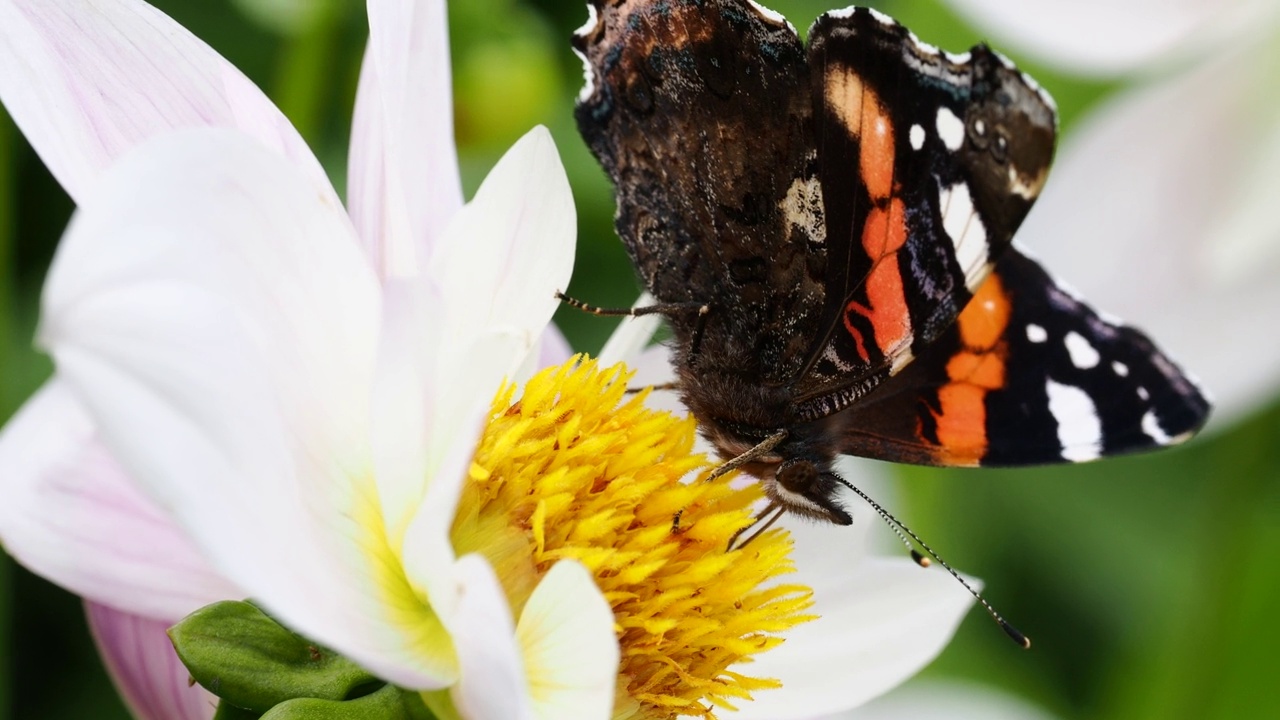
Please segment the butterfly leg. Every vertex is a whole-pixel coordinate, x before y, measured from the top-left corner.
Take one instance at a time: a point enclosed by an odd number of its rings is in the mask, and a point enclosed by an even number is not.
[[[771,502],[754,518],[750,524],[737,531],[730,539],[726,548],[726,552],[744,548],[752,541],[773,526],[787,510],[778,502]],[[738,540],[743,534],[759,526],[744,540],[739,545]]]
[[[725,462],[716,468],[705,478],[705,482],[710,482],[745,464],[753,461],[770,452],[788,436],[788,431],[783,429],[767,437],[755,446],[743,453]]]

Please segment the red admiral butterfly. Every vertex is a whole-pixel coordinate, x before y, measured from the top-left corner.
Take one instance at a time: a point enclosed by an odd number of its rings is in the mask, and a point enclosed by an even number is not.
[[[786,19],[748,0],[592,0],[590,21],[574,37],[588,77],[575,111],[581,133],[617,188],[616,227],[635,266],[672,326],[679,392],[703,431],[727,459],[760,479],[775,508],[846,525],[852,520],[835,496],[843,482],[831,469],[838,454],[931,465],[996,466],[1080,461],[1184,441],[1204,423],[1210,406],[1194,384],[1141,332],[1094,312],[1010,243],[1045,182],[1056,139],[1056,106],[1034,81],[984,44],[958,55],[940,52],[875,10],[856,8],[828,12],[814,22],[806,48]]]

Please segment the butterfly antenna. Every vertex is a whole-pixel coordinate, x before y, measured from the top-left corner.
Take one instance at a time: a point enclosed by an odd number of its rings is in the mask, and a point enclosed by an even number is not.
[[[914,560],[923,567],[929,567],[929,557],[934,559],[964,587],[982,606],[992,618],[1011,639],[1024,649],[1031,648],[1031,640],[1008,622],[962,577],[925,542],[921,538],[864,492],[843,479],[833,475],[837,480],[867,502],[907,545]],[[928,557],[922,555],[903,538],[904,533],[927,553]]]

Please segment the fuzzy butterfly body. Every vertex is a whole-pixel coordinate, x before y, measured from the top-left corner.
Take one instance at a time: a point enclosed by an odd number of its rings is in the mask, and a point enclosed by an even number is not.
[[[805,46],[787,20],[749,0],[591,0],[591,19],[574,37],[588,77],[575,109],[580,131],[617,188],[617,230],[646,288],[664,305],[708,307],[707,314],[670,312],[679,390],[702,430],[726,458],[743,458],[775,503],[794,512],[847,524],[831,463],[841,454],[932,465],[1016,465],[1085,460],[1180,442],[1202,426],[1210,407],[1198,389],[1145,335],[1089,308],[1010,243],[1043,186],[1056,142],[1056,110],[1047,94],[1003,57],[982,45],[956,56],[920,42],[902,26],[872,9],[828,11],[814,23]]]

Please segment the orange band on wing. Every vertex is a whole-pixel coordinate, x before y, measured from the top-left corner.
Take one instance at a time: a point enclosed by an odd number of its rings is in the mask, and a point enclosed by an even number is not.
[[[864,85],[861,104],[860,163],[861,176],[873,201],[883,201],[892,195],[895,170],[895,152],[893,124],[875,91]]]
[[[951,358],[946,367],[949,382],[938,389],[939,411],[935,415],[937,437],[941,445],[938,454],[941,461],[948,464],[979,465],[987,447],[985,398],[988,392],[1003,387],[1005,382],[1007,346],[1003,338],[1008,327],[1011,306],[998,275],[992,274],[979,288],[958,318],[958,328],[964,349]]]
[[[904,205],[900,198],[892,198],[886,208],[875,207],[871,210],[864,226],[862,241],[866,254],[874,261],[865,286],[876,343],[885,357],[892,357],[911,341],[911,328],[910,317],[897,253],[908,239]]]

